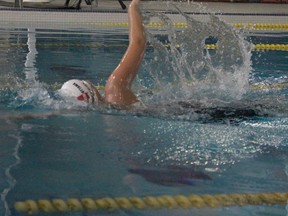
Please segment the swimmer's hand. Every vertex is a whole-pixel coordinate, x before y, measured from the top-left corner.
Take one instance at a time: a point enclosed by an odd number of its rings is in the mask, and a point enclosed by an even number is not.
[[[130,5],[132,5],[132,4],[135,5],[139,5],[140,0],[132,0],[132,1]]]

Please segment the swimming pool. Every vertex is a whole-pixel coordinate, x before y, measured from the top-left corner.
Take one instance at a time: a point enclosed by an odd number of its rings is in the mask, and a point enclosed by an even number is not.
[[[117,65],[128,43],[126,27],[90,30],[70,28],[59,29],[43,28],[1,28],[1,144],[1,186],[2,194],[1,215],[18,215],[13,206],[16,201],[47,199],[51,200],[57,198],[65,200],[70,198],[137,197],[172,195],[207,194],[213,196],[220,194],[249,194],[271,192],[287,192],[288,183],[287,112],[287,51],[258,51],[248,44],[287,44],[287,32],[269,32],[247,33],[245,40],[242,34],[233,31],[221,21],[216,19],[208,32],[202,27],[197,34],[189,26],[184,29],[171,27],[169,23],[158,31],[148,29],[149,45],[137,82],[134,87],[145,106],[136,108],[131,111],[121,111],[103,107],[97,108],[65,103],[56,94],[60,84],[71,78],[88,79],[100,86],[104,85],[109,74]],[[192,208],[175,208],[117,210],[113,212],[99,210],[94,214],[131,215],[152,215],[156,213],[168,215],[228,215],[287,215],[287,204],[273,205],[265,205],[263,198],[259,205],[230,205],[220,203],[218,207]],[[195,42],[206,41],[207,44],[218,42],[217,49],[207,49]],[[201,110],[195,109],[195,102],[206,106]],[[257,113],[237,112],[237,108],[246,111],[251,109]],[[80,213],[62,213],[68,215],[84,215]],[[197,21],[189,20],[193,25],[197,25]],[[194,102],[192,106],[185,102]],[[226,39],[221,41],[223,34]]]

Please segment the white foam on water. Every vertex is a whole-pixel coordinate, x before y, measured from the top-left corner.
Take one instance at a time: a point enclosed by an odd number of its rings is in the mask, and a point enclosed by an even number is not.
[[[145,69],[150,72],[154,83],[153,97],[145,100],[156,100],[160,102],[196,100],[206,103],[211,103],[211,101],[225,103],[241,99],[243,95],[247,92],[249,85],[249,74],[251,70],[251,55],[249,46],[243,35],[211,12],[207,22],[198,21],[191,15],[188,16],[175,6],[178,13],[186,19],[187,26],[184,30],[180,30],[173,26],[172,21],[164,13],[150,14],[149,17],[156,17],[164,23],[163,32],[168,35],[168,39],[164,42],[160,40],[148,31],[148,39],[153,48],[154,58],[145,61]],[[207,50],[205,47],[206,40],[214,40],[218,48],[214,50]],[[203,12],[204,9],[200,7],[198,12]],[[165,45],[169,43],[169,48]]]

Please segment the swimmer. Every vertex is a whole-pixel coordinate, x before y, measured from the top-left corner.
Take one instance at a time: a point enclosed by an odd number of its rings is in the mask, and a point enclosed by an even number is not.
[[[127,107],[139,101],[131,89],[132,83],[136,76],[140,67],[145,52],[146,46],[146,38],[143,24],[142,19],[139,8],[139,4],[140,0],[133,0],[130,4],[128,9],[129,31],[129,43],[128,47],[119,64],[109,77],[106,83],[105,88],[105,92],[103,96],[101,95],[91,82],[87,81],[79,80],[70,80],[63,84],[60,93],[66,96],[71,96],[75,98],[80,101],[84,101],[90,103],[101,103],[108,104],[119,107]]]

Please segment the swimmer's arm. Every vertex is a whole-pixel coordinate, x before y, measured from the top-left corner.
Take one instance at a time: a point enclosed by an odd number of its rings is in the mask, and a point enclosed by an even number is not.
[[[121,78],[121,85],[125,86],[130,88],[133,81],[137,73],[142,61],[146,46],[146,40],[145,33],[142,21],[142,17],[139,10],[139,0],[133,0],[129,6],[128,12],[129,22],[129,44],[127,49],[122,59],[117,67],[112,74],[112,76]]]
[[[129,24],[129,44],[127,49],[120,63],[116,69],[116,70],[120,70],[120,72],[124,72],[128,79],[127,78],[127,83],[130,87],[132,83],[132,82],[136,75],[141,64],[144,54],[146,46],[146,39],[145,32],[142,20],[142,17],[139,10],[139,4],[140,0],[133,0],[129,6],[128,12]]]
[[[124,90],[129,93],[133,94],[130,89],[133,81],[136,76],[142,61],[146,47],[146,40],[145,33],[142,21],[142,17],[139,10],[139,0],[133,0],[129,6],[128,12],[129,24],[129,44],[127,49],[124,55],[117,68],[113,72],[110,76],[107,82],[105,89],[106,98],[107,102],[117,102],[118,98],[124,95],[117,94],[118,90]]]
[[[145,32],[143,24],[142,17],[139,10],[139,4],[140,0],[133,0],[129,7],[129,45],[127,50],[126,53],[132,51],[131,53],[134,54],[139,54],[135,57],[141,61],[137,64],[140,65],[146,46],[146,39]],[[126,56],[121,60],[123,61],[125,57]],[[136,50],[133,49],[137,48],[136,49]]]

